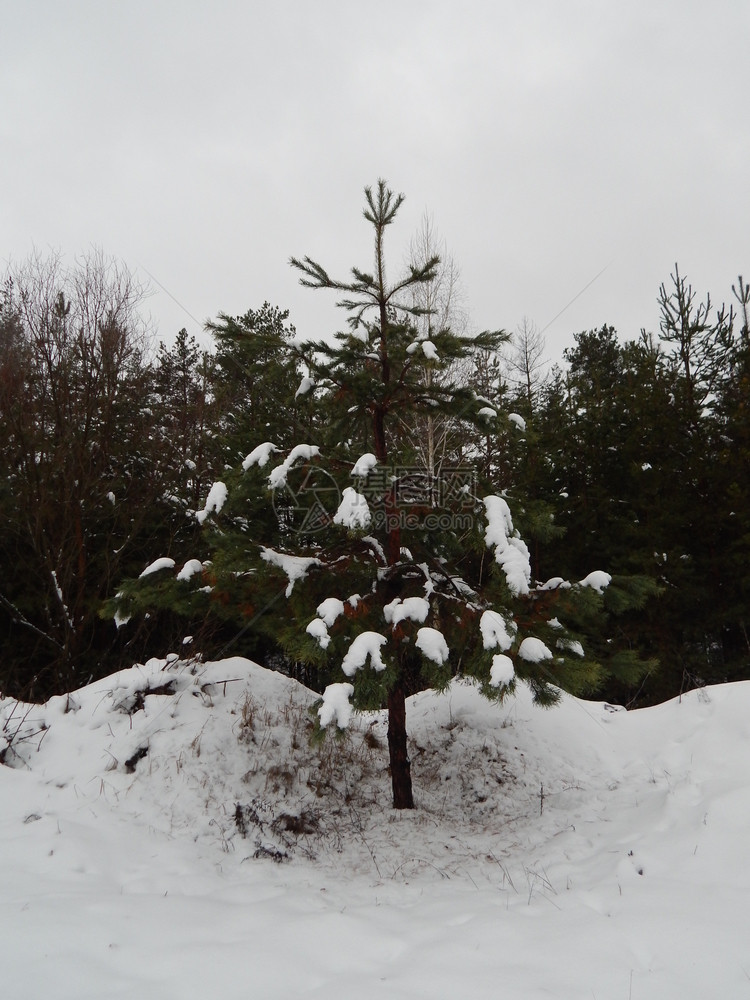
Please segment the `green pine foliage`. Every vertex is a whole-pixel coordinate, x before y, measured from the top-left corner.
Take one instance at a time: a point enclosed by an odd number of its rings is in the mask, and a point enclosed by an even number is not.
[[[247,442],[271,440],[279,445],[292,443],[304,425],[304,412],[294,395],[301,378],[298,362],[290,346],[295,337],[295,328],[288,322],[288,313],[266,302],[258,309],[250,309],[243,316],[232,317],[220,312],[217,320],[207,323],[207,330],[213,335],[215,347],[212,358],[210,382],[218,418],[214,431],[220,443],[223,461],[233,467],[244,457]]]

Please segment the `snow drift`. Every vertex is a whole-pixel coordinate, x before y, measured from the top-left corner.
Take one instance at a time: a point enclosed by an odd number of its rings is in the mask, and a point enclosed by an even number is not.
[[[239,658],[204,665],[174,658],[132,668],[39,707],[1,701],[0,835],[4,911],[2,979],[8,996],[57,998],[349,996],[405,998],[496,997],[696,998],[745,996],[750,986],[750,947],[747,942],[747,820],[750,813],[750,683],[700,690],[656,708],[631,713],[565,696],[553,710],[537,710],[522,687],[500,707],[484,701],[474,687],[456,680],[444,695],[426,691],[408,702],[410,749],[418,809],[407,813],[391,811],[384,716],[355,714],[345,735],[313,748],[308,738],[317,697],[294,681]]]

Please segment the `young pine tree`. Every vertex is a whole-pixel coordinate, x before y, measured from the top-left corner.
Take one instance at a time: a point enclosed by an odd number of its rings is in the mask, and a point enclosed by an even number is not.
[[[212,489],[202,518],[211,536],[212,561],[196,573],[151,573],[145,585],[123,587],[122,607],[133,607],[147,590],[179,588],[182,600],[193,586],[199,600],[216,602],[242,626],[269,630],[292,658],[317,666],[327,682],[319,709],[320,725],[345,727],[352,709],[386,708],[393,805],[400,809],[414,806],[407,742],[406,697],[425,687],[445,688],[456,674],[475,679],[486,696],[502,701],[519,679],[528,683],[541,704],[554,704],[561,688],[581,692],[592,689],[600,673],[596,662],[586,657],[576,633],[565,627],[566,618],[588,623],[600,610],[609,577],[600,571],[573,585],[557,578],[540,587],[532,584],[528,550],[516,531],[506,499],[473,467],[442,468],[437,482],[413,455],[408,436],[402,433],[404,419],[439,413],[484,432],[499,419],[493,403],[449,376],[463,358],[496,350],[506,337],[501,331],[460,338],[446,328],[418,329],[414,322],[424,311],[413,291],[434,278],[437,257],[409,267],[398,279],[388,281],[384,242],[403,200],[380,181],[374,189],[367,188],[364,215],[374,234],[373,271],[353,268],[349,280],[337,280],[310,257],[290,261],[306,287],[339,292],[339,304],[348,314],[348,329],[334,340],[289,345],[308,370],[297,391],[310,409],[313,439],[282,450],[274,440],[254,440],[241,468]],[[441,378],[424,379],[425,361],[441,372]]]

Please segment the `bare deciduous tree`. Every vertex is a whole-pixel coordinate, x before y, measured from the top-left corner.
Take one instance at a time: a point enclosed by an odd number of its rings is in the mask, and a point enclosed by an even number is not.
[[[36,253],[22,263],[10,265],[5,287],[0,386],[0,459],[4,526],[0,546],[5,565],[0,583],[0,606],[8,629],[32,638],[49,675],[44,684],[63,690],[87,654],[101,625],[96,619],[97,607],[119,572],[139,520],[147,515],[147,504],[125,504],[127,495],[148,494],[148,463],[138,463],[150,440],[145,405],[144,354],[150,332],[139,311],[146,291],[123,265],[95,250],[66,267],[59,253],[46,257]]]
[[[436,229],[432,216],[425,212],[416,233],[410,242],[409,259],[420,264],[437,257],[439,262],[432,280],[412,289],[413,304],[424,312],[415,317],[414,324],[420,339],[429,341],[437,331],[449,329],[458,336],[466,335],[469,323],[460,277],[460,271],[443,238]],[[457,463],[461,454],[462,430],[459,422],[446,415],[425,415],[403,427],[419,463],[431,478],[439,476],[441,468],[447,463]],[[423,364],[424,385],[428,388],[442,380],[471,382],[471,364],[465,359],[439,370],[425,357]]]
[[[515,334],[510,341],[504,360],[504,377],[519,396],[523,398],[528,408],[527,416],[531,416],[534,412],[537,393],[546,381],[547,362],[545,338],[532,322],[524,317]]]

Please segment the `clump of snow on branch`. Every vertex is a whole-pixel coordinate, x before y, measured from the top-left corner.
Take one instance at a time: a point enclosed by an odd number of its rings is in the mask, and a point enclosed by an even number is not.
[[[411,597],[404,599],[398,598],[383,607],[383,612],[386,622],[395,628],[401,621],[408,619],[421,623],[425,621],[429,612],[429,603],[425,598],[417,597]]]
[[[449,650],[445,639],[442,633],[438,630],[431,627],[423,627],[418,630],[415,646],[425,657],[440,665],[444,664],[449,659]]]
[[[526,422],[524,418],[520,415],[516,413],[509,413],[508,416],[509,421],[518,427],[522,431],[526,431]]]
[[[339,598],[328,598],[319,604],[316,610],[319,617],[311,621],[306,628],[306,632],[315,638],[323,650],[327,648],[331,640],[328,630],[345,610],[344,604]]]
[[[165,569],[173,569],[175,565],[175,560],[169,557],[161,557],[153,562],[142,571],[139,578],[142,578]]]
[[[593,571],[587,575],[584,579],[580,581],[580,586],[589,587],[601,594],[608,587],[611,582],[611,575],[603,571]]]
[[[517,630],[515,622],[507,622],[502,615],[492,610],[486,610],[480,620],[480,629],[482,636],[484,649],[498,648],[504,652],[512,646],[514,636]]]
[[[377,464],[377,460],[375,455],[371,453],[364,453],[357,461],[351,471],[351,475],[354,477],[366,478],[372,470]]]
[[[511,684],[514,679],[515,675],[514,665],[512,659],[504,654],[494,654],[490,672],[490,684],[494,687],[505,687]]]
[[[387,564],[387,559],[383,548],[379,540],[373,536],[363,536],[362,541],[368,543],[379,558],[383,564]]]
[[[341,502],[332,521],[351,530],[365,529],[371,524],[371,514],[365,497],[351,487],[346,487],[343,491]]]
[[[202,573],[203,569],[203,563],[197,559],[191,559],[186,561],[182,568],[175,578],[179,581],[187,581],[197,574]]]
[[[59,602],[65,613],[67,619],[71,627],[73,627],[73,620],[65,602],[64,595],[57,578],[56,572],[52,570],[51,574],[53,582]]]
[[[539,590],[548,591],[560,589],[569,589],[572,585],[562,577],[553,577],[548,580],[538,588]]]
[[[504,571],[509,589],[516,596],[528,594],[531,574],[529,550],[514,528],[508,503],[502,498],[494,495],[484,498],[484,502],[488,523],[485,535],[486,545],[495,549],[495,559]]]
[[[317,558],[296,556],[278,552],[268,547],[263,547],[261,551],[261,557],[267,562],[278,567],[286,574],[289,582],[284,596],[289,597],[296,582],[305,578],[313,565],[322,565]]]
[[[316,610],[319,617],[325,622],[328,627],[331,627],[339,616],[345,613],[345,607],[343,601],[337,598],[328,598],[319,604]]]
[[[331,638],[328,631],[328,627],[325,621],[319,618],[315,618],[306,626],[306,632],[315,638],[322,649],[326,649],[331,642]]]
[[[195,516],[199,523],[203,524],[207,517],[213,512],[220,512],[226,501],[228,494],[227,486],[223,482],[219,481],[213,484],[210,490],[203,510],[197,512]]]
[[[281,465],[272,470],[268,477],[270,488],[275,489],[285,485],[288,473],[297,461],[301,460],[305,461],[309,461],[320,454],[319,446],[304,444],[295,446]]]
[[[435,592],[435,585],[431,575],[429,565],[425,562],[418,565],[424,576],[424,582],[423,586],[426,594],[428,597]]]
[[[318,709],[320,724],[324,729],[334,721],[339,729],[345,729],[348,725],[353,711],[350,699],[354,692],[353,685],[345,683],[335,683],[327,686],[322,696],[323,702]]]
[[[346,676],[353,677],[357,670],[364,668],[369,660],[371,665],[376,671],[381,672],[386,669],[381,653],[381,648],[387,641],[386,637],[379,633],[371,631],[365,631],[356,636],[350,645],[341,665],[342,670]]]
[[[526,637],[522,642],[517,653],[520,657],[528,662],[538,663],[546,660],[553,659],[553,654],[541,639],[535,637]]]
[[[262,468],[267,464],[272,454],[279,451],[276,445],[270,442],[264,442],[256,447],[252,452],[247,455],[243,461],[242,466],[243,471],[247,471],[252,466],[257,465]]]
[[[119,608],[116,608],[113,618],[116,628],[118,629],[124,626],[131,620],[131,616],[122,614],[119,610]],[[122,599],[123,595],[121,591],[116,594],[116,600]]]
[[[424,336],[421,336],[407,346],[406,351],[407,355],[412,355],[421,349],[423,355],[427,360],[436,361],[440,360],[435,344]]]
[[[578,640],[568,639],[559,639],[556,644],[559,649],[572,652],[581,657],[585,657],[585,652],[583,646]]]
[[[479,408],[478,415],[489,419],[493,419],[497,417],[497,412],[494,408],[487,406]]]
[[[315,383],[309,376],[304,376],[295,394],[295,398],[305,395],[314,387]]]

